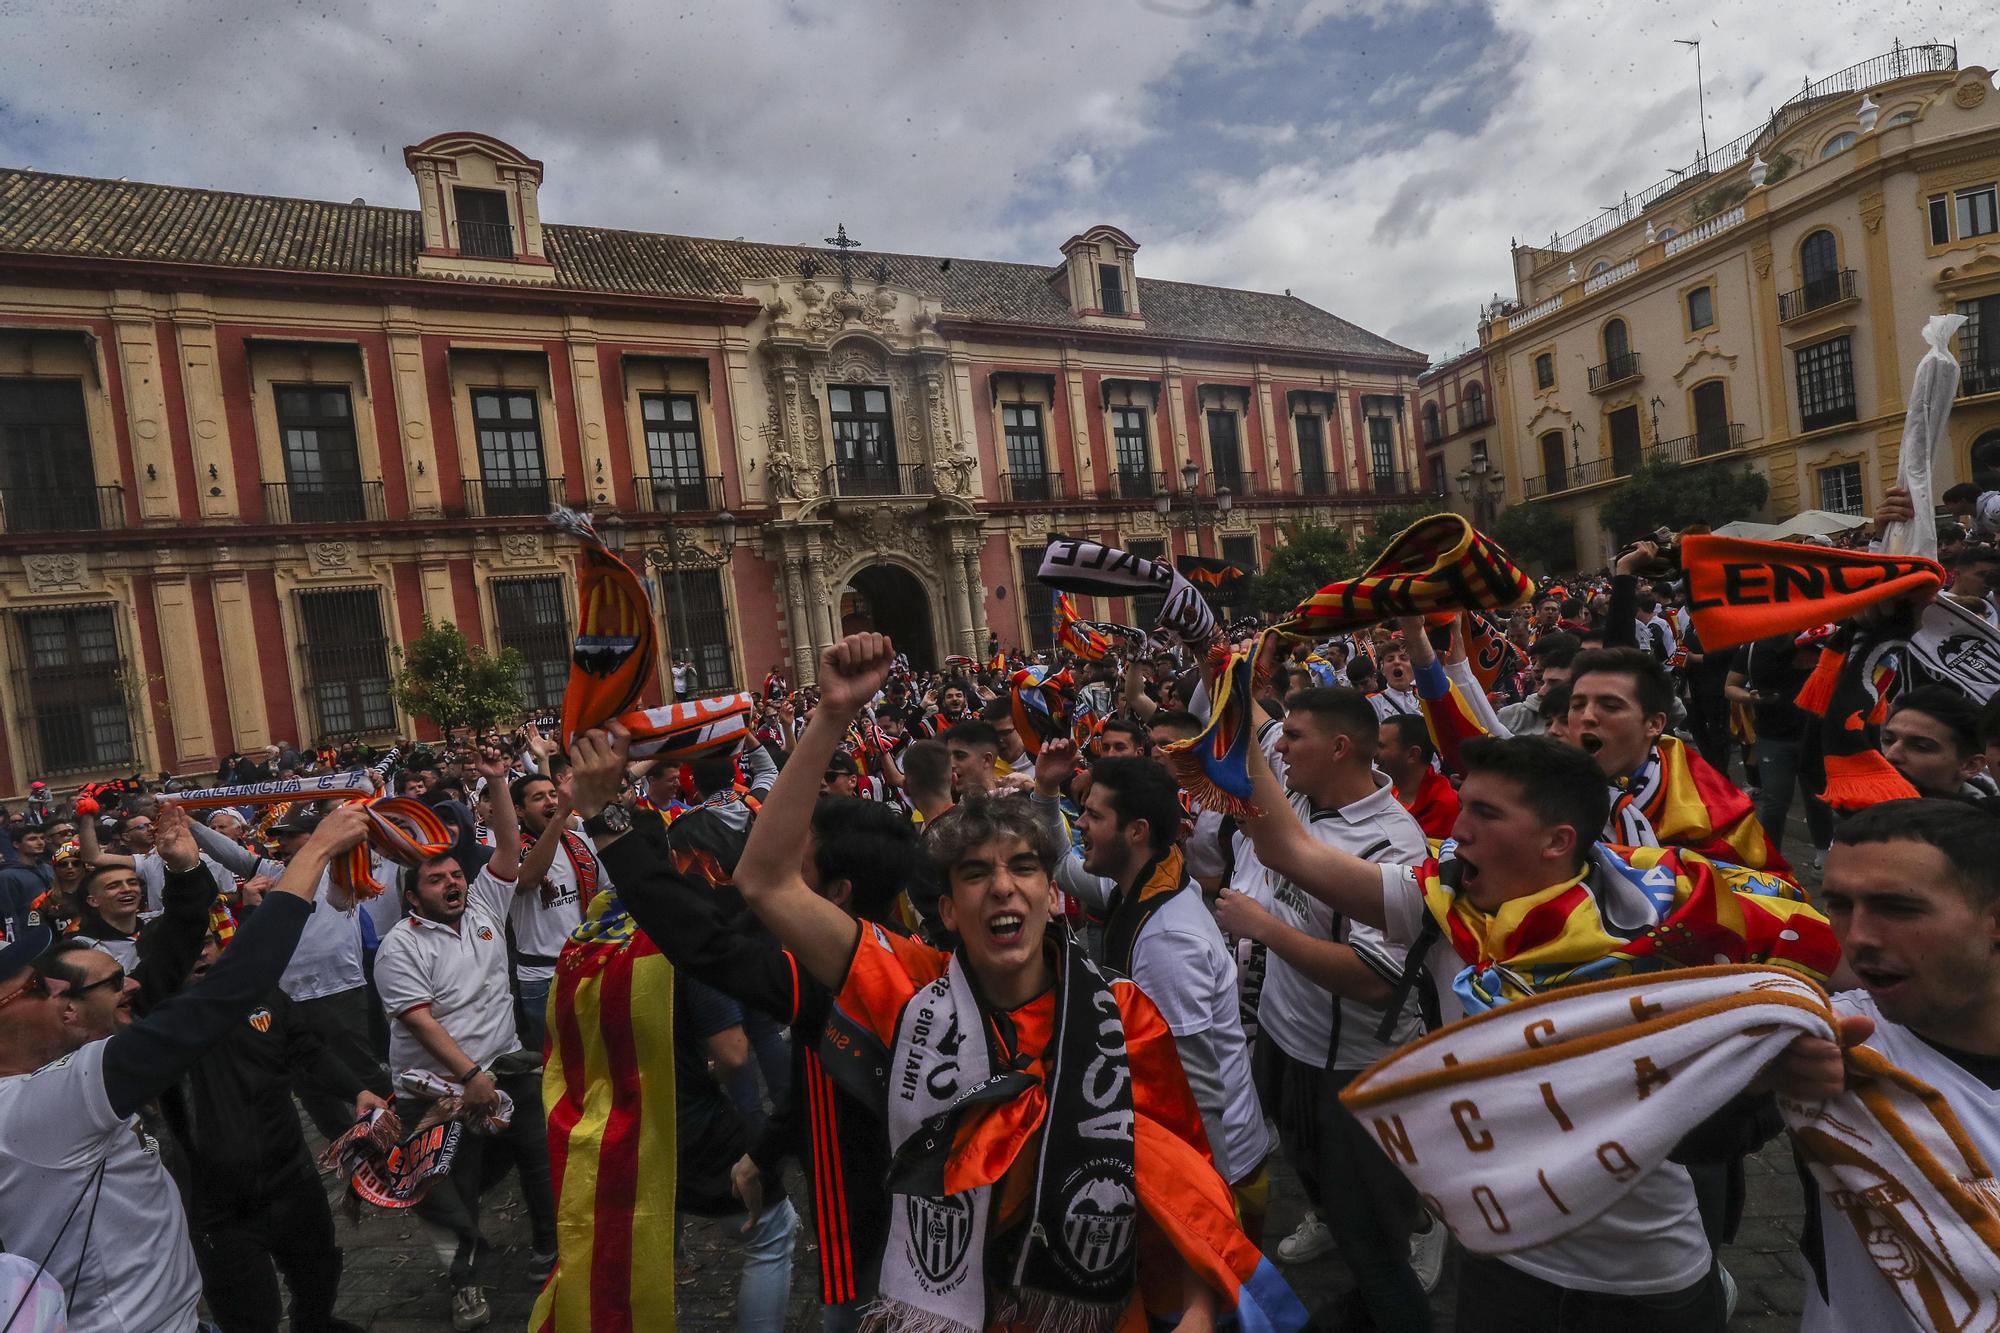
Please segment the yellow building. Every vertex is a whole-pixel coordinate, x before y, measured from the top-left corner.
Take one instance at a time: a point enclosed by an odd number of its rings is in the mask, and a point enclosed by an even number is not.
[[[1481,338],[1491,365],[1509,502],[1552,505],[1575,517],[1578,561],[1595,568],[1611,554],[1597,511],[1608,490],[1652,456],[1696,466],[1749,464],[1769,478],[1768,518],[1814,508],[1868,514],[1894,479],[1906,394],[1925,346],[1918,333],[1932,313],[1960,311],[1970,319],[1955,343],[1964,378],[1936,470],[1939,489],[2000,465],[2000,100],[1991,70],[1958,66],[1955,47],[1900,47],[1809,86],[1756,129],[1545,246],[1515,246],[1516,297],[1482,311]]]
[[[543,222],[538,199],[545,165],[486,135],[453,132],[407,149],[413,208],[243,195],[0,169],[0,788],[6,797],[41,776],[60,784],[139,771],[200,772],[234,750],[413,731],[385,693],[397,652],[427,617],[456,623],[474,643],[520,649],[531,704],[559,702],[574,619],[574,555],[543,518],[553,503],[590,507],[652,581],[664,642],[693,661],[699,693],[756,686],[776,662],[808,681],[821,646],[862,625],[889,631],[919,666],[1048,638],[1049,598],[1031,577],[1052,532],[1092,537],[1165,558],[1203,554],[1255,568],[1287,520],[1350,524],[1413,493],[1415,384],[1425,358],[1293,297],[1147,278],[1133,237],[1111,225],[1085,229],[1039,264],[872,252],[837,230],[829,249],[775,246]],[[1138,619],[1133,606],[1083,598],[1085,615]]]

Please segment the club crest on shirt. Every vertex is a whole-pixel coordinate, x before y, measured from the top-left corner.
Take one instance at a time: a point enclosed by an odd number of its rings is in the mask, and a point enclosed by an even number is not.
[[[253,1029],[260,1033],[268,1032],[273,1021],[271,1012],[268,1008],[260,1007],[251,1012],[248,1017],[248,1022]]]
[[[1130,1185],[1111,1170],[1090,1171],[1069,1194],[1063,1217],[1063,1238],[1071,1259],[1086,1275],[1106,1272],[1126,1256],[1132,1244],[1137,1202]]]
[[[487,926],[481,926],[478,931],[478,936],[481,941],[491,941],[494,937],[492,929]]]
[[[973,1228],[971,1204],[965,1196],[955,1195],[938,1198],[909,1196],[905,1199],[908,1245],[913,1260],[926,1285],[939,1295],[949,1292],[964,1278],[963,1268]]]

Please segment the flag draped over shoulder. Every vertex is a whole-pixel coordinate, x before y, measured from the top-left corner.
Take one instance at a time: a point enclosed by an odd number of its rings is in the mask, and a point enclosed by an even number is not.
[[[598,894],[558,958],[543,1082],[561,1258],[536,1303],[528,1326],[537,1333],[634,1333],[675,1327],[674,1251],[677,1159],[672,967],[609,890]]]
[[[1301,603],[1279,629],[1306,637],[1324,637],[1402,616],[1454,610],[1502,609],[1520,604],[1532,594],[1532,580],[1509,560],[1503,548],[1475,530],[1463,516],[1443,513],[1426,516],[1397,535],[1362,575],[1330,584]]]
[[[1030,666],[1015,671],[1010,679],[1011,709],[1016,731],[1029,754],[1038,756],[1043,742],[1070,734],[1070,725],[1067,691],[1074,681],[1068,670],[1054,671],[1044,666]]]
[[[1243,818],[1259,813],[1250,798],[1252,787],[1248,766],[1249,747],[1256,742],[1256,697],[1268,692],[1283,652],[1280,634],[1273,629],[1260,636],[1248,652],[1231,652],[1218,646],[1208,663],[1210,715],[1208,724],[1198,736],[1169,744],[1162,751],[1162,760],[1191,799],[1203,808]]]
[[[1915,556],[1889,556],[1784,542],[1766,542],[1699,534],[1682,539],[1682,563],[1687,579],[1689,611],[1704,650],[1713,652],[1847,618],[1878,603],[1935,592],[1943,580],[1943,568],[1935,561]]]
[[[1064,591],[1111,597],[1164,594],[1166,599],[1156,625],[1192,645],[1205,646],[1217,628],[1213,612],[1194,585],[1171,566],[1099,543],[1073,539],[1057,539],[1047,546],[1037,577],[1049,587]]]
[[[1082,661],[1100,661],[1107,655],[1111,647],[1110,636],[1080,618],[1068,594],[1058,591],[1054,593],[1052,625],[1056,645]]]
[[[580,540],[582,560],[578,583],[580,620],[573,648],[572,669],[563,700],[561,739],[566,748],[576,733],[601,726],[632,708],[655,671],[657,650],[649,600],[635,572],[605,546],[587,514],[562,508],[549,515],[552,524]]]

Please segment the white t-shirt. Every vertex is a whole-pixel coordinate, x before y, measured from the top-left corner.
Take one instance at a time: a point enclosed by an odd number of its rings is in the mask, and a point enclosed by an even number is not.
[[[1813,1191],[1821,1222],[1828,1292],[1824,1301],[1809,1265],[1804,1282],[1802,1333],[1916,1333],[1924,1327],[1910,1316],[1878,1270],[1849,1220],[1831,1205],[1824,1193]],[[2000,1160],[2000,1090],[1992,1089],[1908,1029],[1883,1018],[1866,991],[1850,991],[1832,997],[1832,1005],[1841,1016],[1863,1015],[1874,1019],[1876,1030],[1865,1043],[1898,1067],[1937,1090],[1943,1096],[1974,1145],[1989,1164]]]
[[[507,974],[506,919],[515,884],[497,879],[484,868],[469,885],[465,910],[458,922],[451,926],[413,915],[404,917],[384,938],[377,953],[374,980],[390,1025],[390,1068],[393,1074],[416,1068],[455,1082],[465,1070],[442,1068],[399,1018],[424,1005],[472,1062],[483,1067],[501,1055],[520,1049]]]
[[[1266,974],[1258,1005],[1258,1024],[1289,1057],[1315,1068],[1363,1069],[1422,1033],[1421,1016],[1411,1003],[1388,1043],[1376,1037],[1383,1010],[1333,995],[1282,959],[1276,950],[1267,950]],[[1397,799],[1388,778],[1378,774],[1375,793],[1334,810],[1314,811],[1304,795],[1292,795],[1293,809],[1315,839],[1368,861],[1399,864],[1421,860],[1427,853],[1424,831]],[[1392,987],[1400,979],[1404,950],[1391,948],[1379,930],[1345,918],[1286,879],[1259,865],[1255,877],[1239,876],[1238,889],[1250,894],[1284,923],[1318,939],[1343,941]]]
[[[1508,1265],[1558,1286],[1599,1293],[1643,1295],[1675,1292],[1693,1285],[1705,1275],[1714,1258],[1701,1224],[1691,1179],[1685,1167],[1668,1162],[1641,1177],[1626,1195],[1597,1218],[1558,1241],[1496,1256]],[[1416,864],[1382,866],[1386,940],[1393,947],[1405,952],[1415,943],[1426,913],[1416,875]],[[1464,1018],[1466,1013],[1451,983],[1464,965],[1447,940],[1440,939],[1425,954],[1426,974],[1445,1024]]]
[[[156,913],[163,910],[166,867],[162,856],[156,851],[133,856],[134,869],[141,881],[144,891],[144,906],[149,912]],[[224,899],[233,898],[238,886],[238,877],[204,852],[199,854],[200,863],[208,867],[215,880],[218,892]]]
[[[1213,1070],[1190,1069],[1190,1079],[1214,1153],[1218,1173],[1232,1183],[1248,1177],[1270,1152],[1270,1137],[1252,1079],[1247,1044],[1242,1031],[1235,961],[1198,887],[1191,884],[1149,916],[1133,944],[1131,978],[1160,1010],[1187,1065],[1215,1064]]]
[[[306,921],[298,943],[280,979],[280,987],[294,1003],[318,999],[364,986],[359,906],[351,904],[343,910],[330,900],[331,872],[323,873],[315,889],[315,909]],[[283,871],[273,863],[259,869],[264,874]]]
[[[558,847],[541,887],[515,894],[510,881],[511,903],[507,909],[517,949],[521,954],[555,958],[581,921],[586,904],[582,900],[578,867],[572,857],[567,839]],[[553,965],[518,963],[515,974],[523,981],[540,981],[553,979]],[[609,880],[593,853],[585,853],[597,870],[596,892],[609,887]]]
[[[1422,711],[1420,698],[1414,690],[1402,690],[1386,688],[1368,696],[1379,718],[1401,715],[1420,716]]]
[[[197,1328],[196,1305],[202,1288],[178,1191],[161,1160],[159,1143],[139,1127],[138,1117],[117,1117],[109,1103],[102,1074],[106,1041],[91,1043],[31,1074],[0,1077],[0,1237],[9,1252],[37,1261],[55,1244],[48,1271],[73,1292],[68,1324],[73,1333],[189,1333]],[[62,1227],[100,1161],[106,1163],[101,1183]]]

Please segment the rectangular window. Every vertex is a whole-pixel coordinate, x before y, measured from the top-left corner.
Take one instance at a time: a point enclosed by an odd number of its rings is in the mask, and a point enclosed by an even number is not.
[[[559,709],[570,672],[573,636],[564,605],[563,577],[559,575],[495,579],[492,584],[497,640],[502,649],[516,649],[523,659],[519,676],[524,699],[531,710]]]
[[[703,569],[660,574],[664,624],[672,660],[690,659],[695,669],[695,679],[688,698],[703,698],[731,689],[734,675],[730,651],[731,631],[719,570]]]
[[[1047,500],[1052,498],[1043,431],[1042,406],[1030,403],[1002,404],[1001,413],[1011,498],[1017,500]]]
[[[1020,579],[1018,591],[1026,646],[1039,651],[1053,648],[1053,593],[1037,579],[1044,551],[1043,547],[1031,547],[1018,551]]]
[[[1959,394],[1963,396],[2000,391],[2000,294],[1957,303],[1956,309],[1967,320],[1958,333],[1961,380]]]
[[[116,488],[96,488],[81,382],[67,379],[0,378],[0,531],[15,533],[93,530],[119,522]]]
[[[1844,335],[1827,341],[1798,349],[1795,354],[1798,395],[1802,429],[1809,430],[1856,420],[1857,411],[1850,338]]]
[[[302,642],[299,647],[316,738],[325,739],[393,731],[397,720],[388,693],[390,675],[379,593],[374,587],[303,592],[297,596]]]
[[[828,393],[840,495],[891,495],[901,493],[895,437],[887,387],[829,387]]]
[[[1370,450],[1370,464],[1374,490],[1379,494],[1394,492],[1396,481],[1393,454],[1393,422],[1391,418],[1378,416],[1366,418]]]
[[[1705,286],[1693,289],[1686,295],[1689,326],[1691,331],[1697,331],[1711,327],[1714,323],[1713,297],[1712,288]]]
[[[514,259],[515,253],[506,194],[498,191],[456,187],[454,197],[459,233],[459,251],[462,256]]]
[[[1127,312],[1122,267],[1117,264],[1099,264],[1098,269],[1101,294],[1100,312],[1109,315],[1123,315]]]
[[[1956,196],[1958,229],[1958,240],[1963,240],[2000,231],[2000,219],[1996,219],[1996,188],[1991,185],[1977,189],[1958,192]]]
[[[529,390],[479,390],[472,393],[473,414],[481,469],[481,479],[475,484],[481,516],[546,515],[552,505],[551,488],[545,473],[536,394]]]
[[[1297,444],[1300,493],[1308,495],[1324,495],[1329,493],[1325,453],[1324,420],[1320,416],[1300,414],[1293,418],[1295,438]]]
[[[124,663],[114,608],[102,604],[15,612],[11,618],[15,640],[10,655],[15,664],[13,684],[21,735],[34,750],[27,757],[29,771],[38,776],[114,768],[127,772],[134,763],[130,708],[125,688]]]
[[[1857,515],[1864,513],[1864,501],[1861,463],[1856,462],[1821,468],[1817,473],[1819,484],[1819,507],[1834,513]]]
[[[1697,385],[1692,392],[1697,456],[1706,456],[1728,450],[1734,443],[1728,415],[1726,384],[1721,379]]]
[[[1150,593],[1132,597],[1131,602],[1133,619],[1129,623],[1136,627],[1149,630],[1154,626],[1164,606],[1166,598],[1165,593]],[[1165,561],[1165,543],[1157,540],[1136,540],[1125,543],[1127,550],[1133,554],[1155,561]]]
[[[1951,240],[1950,224],[1951,216],[1951,199],[1944,194],[1930,197],[1928,204],[1928,211],[1931,245],[1936,246],[1948,245]]]
[[[704,469],[697,400],[694,394],[653,393],[641,395],[640,402],[647,454],[652,506],[657,512],[706,511],[719,508],[719,499],[712,495]]]
[[[1535,382],[1538,390],[1547,390],[1555,385],[1555,376],[1552,353],[1542,353],[1535,357],[1533,363]]]
[[[1609,415],[1608,423],[1614,473],[1618,476],[1629,476],[1638,470],[1643,456],[1643,443],[1638,408],[1634,406],[1619,409]]]
[[[1110,409],[1118,483],[1118,493],[1121,498],[1145,498],[1152,496],[1154,488],[1146,430],[1146,414],[1144,408],[1125,406]]]
[[[1237,413],[1229,410],[1210,410],[1206,415],[1208,425],[1210,454],[1215,490],[1227,489],[1237,494],[1244,491],[1245,477],[1243,470]]]
[[[282,487],[267,487],[267,515],[272,521],[305,523],[350,522],[383,515],[367,511],[348,387],[277,385],[272,388],[283,451],[285,481]]]

